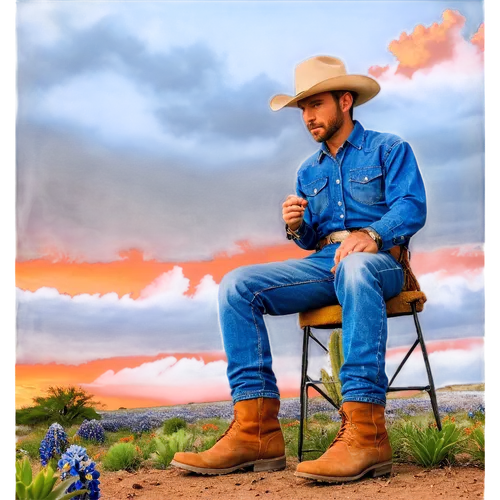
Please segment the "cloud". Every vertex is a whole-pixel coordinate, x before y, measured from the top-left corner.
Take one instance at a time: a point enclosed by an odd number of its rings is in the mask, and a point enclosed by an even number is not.
[[[201,381],[205,384],[226,384],[226,362],[220,361],[208,363],[192,358],[185,358],[178,361],[174,358],[166,358],[158,361],[116,371],[110,370],[103,373],[91,384],[96,387],[103,386],[113,387],[122,386],[157,386],[178,387],[184,385],[190,386],[197,381]],[[434,346],[434,341],[428,341],[427,345],[434,374],[435,382],[438,387],[450,384],[459,384],[476,383],[484,380],[486,349],[485,345],[476,345],[470,342],[472,348],[468,351],[454,351],[452,342],[437,352]],[[427,385],[425,368],[419,348],[409,359],[396,381],[396,385]],[[278,378],[299,374],[300,366],[300,358],[297,351],[294,356],[275,356],[273,360],[273,368]],[[311,358],[310,373],[319,375],[321,367],[329,370],[330,366],[326,356],[321,356],[311,350]],[[386,368],[389,377],[393,374],[403,357],[388,356]]]
[[[148,130],[161,138],[161,130],[169,137],[198,139],[215,136],[223,140],[244,140],[277,138],[287,124],[280,115],[270,120],[271,112],[267,104],[270,95],[278,91],[278,84],[264,75],[259,75],[237,87],[231,86],[227,67],[222,58],[204,42],[172,46],[161,52],[150,49],[144,41],[123,29],[113,16],[107,16],[90,25],[66,31],[64,43],[59,40],[40,45],[20,27],[19,46],[19,80],[20,118],[29,120],[33,116],[43,120],[64,119],[79,124],[81,114],[89,120],[95,115],[95,121],[89,123],[105,137],[109,135],[109,124],[122,130],[120,109],[107,115],[108,132],[99,128],[100,118],[107,106],[106,99],[99,99],[99,95],[104,94],[146,122],[146,115],[157,120],[161,126],[156,131],[151,123]],[[134,83],[136,95],[120,81]],[[148,101],[141,111],[135,101]],[[58,108],[59,102],[67,102],[69,107]],[[72,111],[75,103],[85,104]]]
[[[461,33],[466,21],[465,17],[456,10],[447,9],[442,13],[442,23],[433,22],[431,26],[417,25],[410,34],[404,30],[399,37],[389,42],[387,48],[393,55],[398,64],[393,65],[372,65],[368,70],[369,76],[377,79],[385,86],[407,86],[411,80],[444,81],[453,82],[484,74],[485,68],[486,33],[486,24],[482,23],[469,41],[465,40]]]
[[[201,359],[191,358],[182,358],[178,359],[172,356],[160,360],[151,362],[145,363],[135,368],[125,368],[115,373],[111,370],[106,372],[97,378],[94,382],[96,384],[115,385],[139,385],[146,382],[152,385],[169,385],[173,383],[177,386],[189,385],[197,382],[203,385],[207,385],[205,381],[207,377],[210,378],[215,376],[224,379],[227,363],[223,361],[216,361],[205,363]],[[202,376],[204,371],[207,376]]]
[[[35,292],[18,290],[17,309],[18,334],[17,339],[17,363],[42,363],[55,362],[76,364],[95,359],[117,356],[150,355],[167,352],[194,352],[222,350],[222,340],[218,321],[217,304],[218,286],[210,275],[206,275],[196,287],[192,296],[186,294],[190,283],[179,266],[163,274],[142,290],[139,300],[133,300],[127,295],[120,298],[114,293],[102,295],[81,294],[73,297],[58,293],[55,289],[41,288]],[[428,298],[423,311],[419,316],[426,340],[472,337],[481,337],[484,333],[484,290],[483,273],[477,271],[460,275],[452,275],[436,272],[419,276],[420,283]],[[302,334],[295,314],[278,317],[265,316],[274,356],[278,358],[298,356],[301,351]],[[389,319],[389,347],[411,345],[417,336],[411,317]],[[282,376],[288,379],[285,363]],[[327,341],[328,332],[323,332],[324,340]]]
[[[94,24],[76,29],[67,29],[65,33],[65,44],[59,39],[50,44],[47,43],[37,47],[36,40],[25,33],[23,25],[19,26],[19,83],[21,90],[46,90],[53,86],[63,84],[68,80],[77,78],[86,73],[97,73],[104,70],[117,72],[131,78],[141,85],[146,86],[156,92],[177,91],[189,92],[197,88],[202,89],[213,80],[219,78],[222,63],[209,48],[198,42],[188,47],[177,46],[164,53],[152,53],[140,39],[124,31],[111,15],[98,20]]]
[[[288,124],[281,115],[271,120],[268,102],[269,96],[277,91],[277,84],[264,75],[258,75],[252,80],[235,89],[226,85],[224,76],[220,75],[216,82],[202,89],[194,99],[184,95],[175,100],[171,100],[156,111],[156,116],[170,134],[180,137],[197,137],[207,135],[214,138],[230,138],[234,140],[245,141],[255,138],[264,138],[275,137],[281,134]]]
[[[206,158],[197,163],[187,155],[183,160],[169,150],[163,153],[122,151],[79,138],[73,131],[30,126],[24,130],[19,144],[17,214],[18,259],[24,260],[60,254],[72,259],[91,262],[115,260],[122,251],[134,248],[141,249],[147,258],[169,261],[212,258],[216,253],[236,250],[236,241],[246,240],[254,246],[283,243],[281,201],[294,190],[296,170],[301,161],[317,147],[299,130],[284,136],[289,144],[280,148],[281,140],[273,144],[280,150],[273,153],[256,148],[263,157],[259,159],[239,158],[228,150],[211,166]],[[396,133],[412,145],[424,177],[429,203],[429,215],[426,226],[414,239],[415,249],[431,250],[441,246],[480,242],[484,240],[484,104],[482,98],[482,75],[478,74],[466,85],[454,87],[445,79],[432,75],[420,77],[416,75],[405,90],[397,85],[384,84],[380,99],[375,99],[371,107],[354,113],[365,127]],[[299,117],[289,118],[300,128]]]
[[[443,387],[448,385],[474,383],[484,382],[484,347],[481,345],[468,349],[449,349],[433,352],[429,354],[429,362],[431,366],[434,382],[437,387]],[[423,385],[427,385],[427,374],[424,362],[420,353],[416,352],[409,359],[395,380],[395,386]],[[392,356],[388,355],[386,362],[386,370],[389,378],[391,377],[402,360],[402,356]]]
[[[164,152],[160,155],[152,152],[121,151],[83,140],[71,132],[41,127],[30,127],[24,130],[18,157],[17,233],[18,245],[18,259],[24,260],[46,255],[52,256],[54,250],[70,259],[90,262],[115,260],[121,252],[132,248],[141,249],[147,258],[168,261],[207,259],[220,252],[237,250],[237,241],[246,240],[255,246],[276,244],[284,241],[281,207],[282,200],[294,190],[295,173],[304,154],[302,140],[290,136],[290,146],[259,160],[233,156],[228,149],[226,156],[218,152],[219,161],[212,167],[203,153],[198,161]],[[258,156],[264,152],[256,148]]]
[[[245,240],[254,246],[283,243],[281,202],[293,189],[298,165],[318,147],[303,127],[296,109],[273,114],[266,106],[272,93],[283,91],[283,80],[290,84],[293,62],[299,55],[271,53],[263,65],[236,56],[236,50],[214,49],[213,38],[193,35],[197,26],[189,26],[191,37],[158,41],[160,25],[147,12],[138,32],[130,16],[125,24],[121,15],[91,16],[79,23],[74,10],[71,23],[60,12],[42,25],[53,35],[41,38],[34,24],[19,23],[18,192],[18,259],[23,260],[58,255],[77,261],[106,262],[133,248],[143,251],[147,258],[172,261],[212,258],[216,253],[237,251],[237,241]],[[484,241],[484,87],[482,54],[472,42],[459,37],[454,41],[452,57],[415,71],[410,78],[397,71],[399,63],[385,65],[379,77],[383,92],[354,114],[366,128],[395,133],[412,144],[424,176],[429,199],[428,225],[414,239],[415,248],[432,249],[442,246]],[[439,23],[445,42],[450,44],[459,23]],[[438,35],[436,29],[424,28],[423,41]],[[401,14],[400,24],[412,22],[416,14]],[[147,37],[148,22],[155,26],[155,37]]]

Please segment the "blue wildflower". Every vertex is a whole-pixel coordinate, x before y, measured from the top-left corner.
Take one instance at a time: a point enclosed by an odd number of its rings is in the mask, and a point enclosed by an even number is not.
[[[100,474],[95,468],[96,464],[88,456],[85,448],[77,445],[71,445],[68,449],[62,456],[58,463],[58,467],[61,471],[61,479],[63,480],[70,476],[76,476],[80,478],[65,491],[67,493],[84,488],[88,490],[85,494],[74,497],[75,500],[96,500],[100,498],[99,480]]]
[[[105,432],[104,428],[100,422],[94,419],[90,420],[84,420],[76,434],[86,440],[101,443],[103,443],[105,439]]]
[[[53,423],[49,428],[44,438],[40,444],[39,450],[42,466],[46,466],[51,458],[58,456],[60,456],[68,444],[67,436],[62,426],[57,423]]]

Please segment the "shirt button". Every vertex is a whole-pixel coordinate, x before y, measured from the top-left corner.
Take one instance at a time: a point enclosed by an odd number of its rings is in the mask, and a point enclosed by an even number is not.
[[[316,187],[314,190],[314,194],[317,194],[317,190]]]
[[[336,184],[340,184],[340,180],[338,178],[336,181]]]
[[[343,219],[344,217],[343,213],[342,215],[341,213],[340,218]]]
[[[342,202],[340,200],[338,203],[338,206],[342,206]]]
[[[368,177],[366,177],[365,176],[364,181],[368,181]]]

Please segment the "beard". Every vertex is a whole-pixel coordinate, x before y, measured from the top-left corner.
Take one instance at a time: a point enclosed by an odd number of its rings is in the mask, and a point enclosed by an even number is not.
[[[344,123],[344,117],[339,108],[336,116],[326,123],[326,125],[320,124],[315,124],[311,126],[308,126],[308,128],[316,142],[326,142],[332,137],[340,130]],[[323,130],[318,130],[313,133],[312,128],[321,126]]]

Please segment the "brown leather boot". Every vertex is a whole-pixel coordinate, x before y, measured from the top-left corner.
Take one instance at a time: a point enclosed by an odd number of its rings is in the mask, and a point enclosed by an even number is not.
[[[238,401],[234,407],[234,418],[228,429],[209,450],[200,453],[186,452],[177,452],[170,463],[177,467],[201,474],[226,474],[244,468],[252,468],[254,472],[280,470],[285,468],[286,462],[284,441],[278,417],[280,403],[278,399],[266,398]]]
[[[342,418],[342,422],[339,432],[327,451],[316,460],[301,462],[297,467],[295,475],[300,477],[329,482],[342,482],[356,480],[368,474],[375,477],[390,473],[392,469],[392,452],[385,426],[384,406],[369,403],[353,402],[345,402],[339,411]]]

